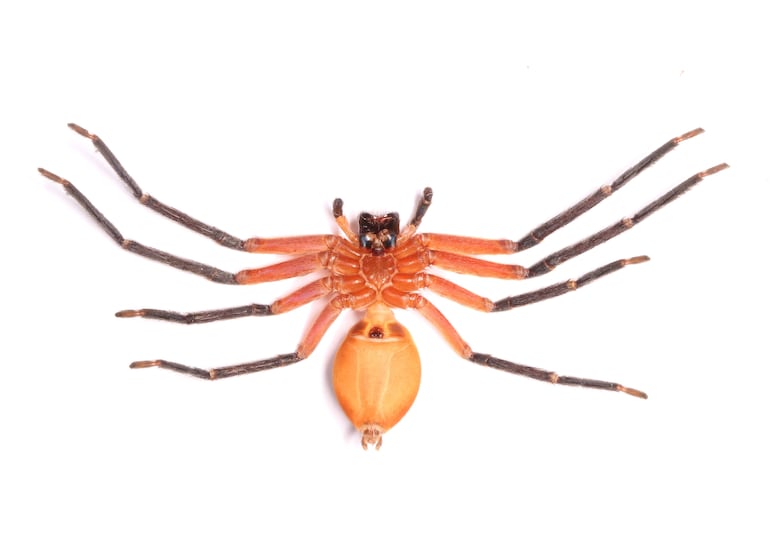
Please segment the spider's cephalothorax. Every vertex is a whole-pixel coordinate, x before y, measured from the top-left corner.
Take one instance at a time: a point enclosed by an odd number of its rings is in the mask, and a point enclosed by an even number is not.
[[[185,313],[155,309],[124,310],[115,314],[120,318],[141,317],[191,324],[249,316],[277,315],[321,299],[326,303],[293,352],[233,366],[203,369],[164,360],[135,361],[130,368],[158,367],[210,380],[251,373],[295,363],[308,357],[343,309],[365,310],[364,316],[351,330],[336,354],[333,377],[335,390],[343,410],[362,435],[362,445],[380,447],[383,433],[396,424],[411,406],[420,383],[420,357],[408,331],[395,320],[392,308],[413,309],[430,322],[460,356],[474,363],[547,382],[615,391],[646,399],[644,392],[612,382],[569,376],[475,352],[438,309],[421,292],[427,290],[462,305],[486,312],[504,311],[571,292],[628,265],[647,261],[646,255],[616,260],[583,275],[530,292],[492,301],[431,272],[432,267],[484,277],[519,280],[536,277],[631,228],[711,174],[728,168],[724,163],[695,174],[634,214],[572,245],[556,251],[529,267],[483,260],[476,255],[501,255],[526,250],[595,206],[685,140],[704,132],[699,128],[670,140],[612,182],[523,236],[518,242],[438,234],[415,233],[432,201],[432,190],[426,188],[411,222],[401,232],[396,212],[378,216],[363,212],[359,219],[359,234],[355,234],[343,214],[341,198],[333,202],[333,215],[343,235],[314,235],[291,237],[241,239],[205,224],[161,202],[142,191],[102,140],[79,126],[70,123],[72,130],[89,139],[143,205],[225,246],[242,251],[288,255],[290,259],[269,266],[232,273],[164,252],[125,238],[72,183],[41,168],[40,173],[63,186],[122,248],[220,283],[243,285],[285,279],[318,272],[324,275],[270,304],[252,304],[226,309]]]
[[[400,230],[399,221],[399,214],[394,212],[379,216],[364,212],[359,215],[359,243],[362,248],[371,250],[373,256],[381,256],[385,251],[396,247],[397,238]]]

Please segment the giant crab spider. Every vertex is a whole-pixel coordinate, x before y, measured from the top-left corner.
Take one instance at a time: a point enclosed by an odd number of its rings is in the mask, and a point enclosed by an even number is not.
[[[546,382],[621,392],[640,398],[648,398],[644,392],[612,382],[569,376],[501,359],[472,349],[445,317],[420,291],[426,289],[455,302],[483,312],[505,311],[565,294],[632,264],[648,261],[648,256],[638,256],[617,260],[578,277],[530,292],[492,301],[428,271],[433,266],[452,272],[503,279],[521,280],[543,275],[564,262],[624,232],[690,189],[704,178],[728,167],[723,163],[693,175],[634,214],[574,244],[551,254],[529,267],[486,261],[475,256],[518,253],[535,245],[598,204],[684,141],[704,132],[697,128],[665,143],[613,181],[525,235],[518,242],[416,232],[432,201],[433,190],[426,188],[409,224],[401,230],[398,213],[379,215],[360,213],[357,234],[343,214],[341,198],[333,202],[333,215],[342,235],[312,235],[292,237],[240,239],[195,219],[144,193],[101,138],[74,124],[68,126],[77,133],[89,139],[141,204],[228,248],[250,252],[288,255],[290,259],[269,266],[232,273],[164,252],[124,238],[117,228],[69,181],[42,168],[38,172],[63,186],[119,246],[129,251],[219,283],[243,285],[281,280],[318,272],[325,275],[269,304],[253,304],[224,309],[186,313],[154,309],[121,310],[115,315],[121,318],[139,317],[194,324],[241,317],[278,315],[322,298],[326,303],[293,352],[237,365],[204,369],[164,360],[135,361],[130,368],[156,367],[211,380],[241,375],[293,364],[309,357],[338,315],[347,308],[365,312],[362,319],[354,325],[336,353],[333,375],[334,390],[346,415],[362,435],[361,446],[381,448],[382,436],[402,418],[415,400],[420,381],[420,358],[408,330],[396,321],[392,308],[414,309],[432,324],[460,356],[475,363]]]

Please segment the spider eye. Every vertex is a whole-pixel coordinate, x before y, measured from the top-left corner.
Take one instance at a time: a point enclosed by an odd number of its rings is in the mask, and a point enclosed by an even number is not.
[[[375,235],[370,232],[368,233],[361,233],[359,236],[359,241],[362,248],[371,249],[373,246]]]
[[[384,232],[382,241],[384,249],[389,249],[396,246],[396,236],[388,232]]]

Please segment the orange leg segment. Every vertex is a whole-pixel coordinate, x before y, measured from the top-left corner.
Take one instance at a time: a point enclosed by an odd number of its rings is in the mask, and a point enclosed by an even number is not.
[[[419,313],[427,319],[441,334],[450,345],[459,355],[465,359],[470,358],[473,353],[471,348],[462,338],[457,331],[440,311],[431,303],[425,299],[417,309]]]
[[[301,359],[308,357],[317,346],[323,336],[342,311],[344,309],[339,306],[334,297],[324,308],[310,327],[297,348],[297,353]]]
[[[474,275],[484,277],[519,280],[524,279],[528,276],[528,270],[522,266],[497,263],[447,251],[434,250],[412,244],[406,246],[396,255],[398,271],[402,273],[417,273],[432,265],[457,273]]]
[[[273,238],[250,238],[244,241],[244,250],[249,252],[260,253],[296,255],[321,251],[335,247],[340,241],[339,236],[333,235],[308,235],[304,236]]]
[[[419,241],[425,246],[436,250],[468,255],[485,255],[508,254],[513,253],[517,251],[517,244],[510,240],[506,239],[494,240],[443,234],[425,233],[418,236]]]
[[[433,265],[451,271],[458,273],[476,275],[476,276],[518,280],[525,279],[528,273],[526,268],[518,265],[510,265],[497,263],[449,252],[441,251],[432,251],[432,257]]]
[[[491,312],[495,306],[494,302],[470,291],[452,282],[437,275],[423,272],[412,274],[398,274],[394,275],[391,281],[394,287],[403,292],[414,292],[426,288],[440,295],[465,306],[485,312]]]
[[[311,273],[324,267],[324,262],[322,257],[326,252],[303,255],[290,260],[261,268],[242,270],[235,275],[236,284],[253,284],[281,280],[304,275]]]
[[[467,307],[484,312],[491,312],[494,308],[495,304],[489,299],[474,293],[448,280],[436,275],[430,275],[428,281],[428,289],[440,295]]]
[[[272,314],[280,314],[292,310],[316,300],[330,293],[329,282],[325,277],[321,279],[316,280],[284,297],[277,300],[271,304],[271,310]]]

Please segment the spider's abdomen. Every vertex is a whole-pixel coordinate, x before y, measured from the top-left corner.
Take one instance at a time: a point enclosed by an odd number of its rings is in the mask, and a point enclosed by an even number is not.
[[[394,426],[407,412],[416,398],[420,381],[421,370],[418,352],[408,331],[396,321],[392,311],[381,303],[376,303],[367,310],[364,319],[353,327],[337,352],[333,372],[334,389],[341,406],[353,424],[362,434],[362,444],[366,450],[371,443],[379,450],[382,434]]]

